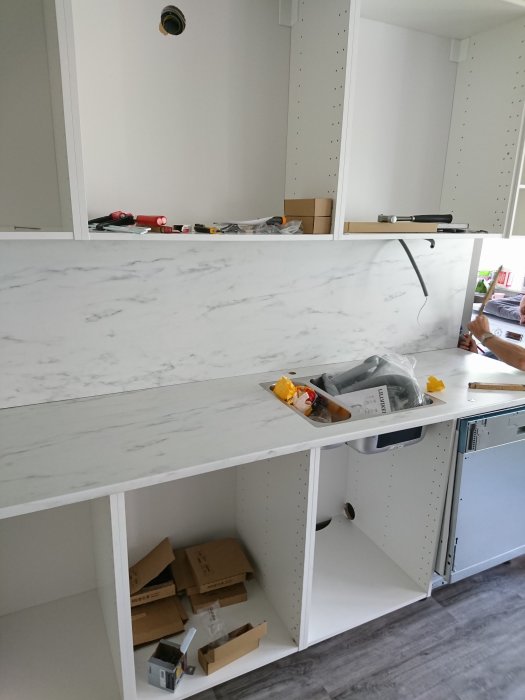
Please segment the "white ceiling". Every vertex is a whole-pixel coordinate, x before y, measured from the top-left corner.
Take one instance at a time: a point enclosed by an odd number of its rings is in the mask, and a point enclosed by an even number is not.
[[[362,0],[362,8],[361,15],[364,17],[445,37],[460,39],[476,34],[525,15],[525,0]]]

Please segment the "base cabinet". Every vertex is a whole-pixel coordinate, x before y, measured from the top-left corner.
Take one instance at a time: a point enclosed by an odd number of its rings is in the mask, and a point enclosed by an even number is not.
[[[197,661],[197,649],[211,641],[205,614],[193,615],[187,599],[182,599],[189,617],[188,626],[198,629],[189,652],[189,663],[195,666],[195,675],[184,675],[174,694],[176,698],[188,697],[413,602],[428,595],[450,461],[453,422],[430,426],[421,443],[376,454],[360,454],[347,443],[332,449],[314,449],[144,487],[90,501],[0,520],[0,539],[3,575],[0,581],[0,696],[16,700],[65,700],[73,697],[77,700],[162,700],[166,692],[147,684],[148,662],[157,642],[133,650],[127,569],[167,536],[174,550],[222,537],[236,537],[242,542],[254,568],[254,577],[247,582],[248,600],[219,610],[225,633],[249,623],[255,626],[266,620],[269,629],[258,649],[207,676]],[[342,516],[344,503],[351,504],[352,520]],[[315,526],[321,521],[330,523],[320,530]]]
[[[428,427],[422,442],[373,454],[361,454],[349,444],[333,449],[322,450],[319,458],[318,522],[322,524],[331,519],[329,524],[316,533],[308,624],[308,643],[313,644],[388,613],[428,596],[450,464],[453,421]],[[343,515],[344,504],[349,504],[350,519]]]
[[[115,578],[116,567],[113,555],[113,534],[110,497],[11,518],[0,521],[0,551],[2,576],[0,582],[0,697],[12,700],[26,700],[33,697],[43,700],[117,700],[123,696],[124,676],[122,672]]]

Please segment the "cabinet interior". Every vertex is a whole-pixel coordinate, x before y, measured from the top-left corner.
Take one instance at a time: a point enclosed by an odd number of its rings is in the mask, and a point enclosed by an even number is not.
[[[2,576],[0,582],[0,673],[3,695],[13,700],[26,700],[31,697],[47,700],[67,700],[73,696],[81,700],[90,700],[94,697],[115,700],[121,697],[121,680],[114,578],[109,498],[102,498],[95,501],[60,507],[0,521],[0,548],[2,552]]]
[[[189,654],[189,663],[196,667],[194,676],[186,676],[177,691],[178,697],[186,697],[294,652],[298,649],[302,633],[303,593],[305,569],[305,544],[309,509],[310,453],[298,453],[290,456],[276,458],[140,489],[126,494],[126,533],[129,564],[133,564],[166,536],[175,549],[229,536],[236,537],[242,542],[255,570],[254,578],[247,582],[248,598],[246,602],[220,609],[219,614],[227,632],[247,623],[257,624],[267,620],[269,633],[262,639],[258,650],[239,659],[209,676],[205,675],[197,660],[197,649],[211,641],[208,635],[205,615],[193,615],[188,600],[182,599],[190,618],[185,629],[194,626],[197,630]],[[135,649],[134,656],[137,693],[139,698],[157,697],[153,688],[147,684],[147,661],[157,644],[150,644]],[[184,636],[173,636],[175,642]],[[159,689],[158,698],[164,697]]]
[[[361,454],[348,445],[321,451],[319,467],[319,487],[317,505],[317,522],[322,523],[331,518],[330,524],[316,532],[311,599],[308,626],[308,643],[315,643],[416,601],[427,596],[435,558],[438,532],[442,514],[444,490],[450,464],[451,422],[429,427],[422,442],[376,454]],[[343,507],[348,501],[356,514],[352,521],[343,515]],[[413,528],[415,522],[423,523],[423,527]]]

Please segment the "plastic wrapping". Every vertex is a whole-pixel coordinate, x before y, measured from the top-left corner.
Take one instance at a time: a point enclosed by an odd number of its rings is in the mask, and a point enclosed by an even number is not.
[[[387,354],[382,356],[374,355],[367,358],[359,365],[339,374],[324,374],[313,382],[317,386],[333,396],[386,386],[391,412],[398,411],[425,405],[428,401],[419,386],[414,373],[415,359],[410,357],[394,354]]]

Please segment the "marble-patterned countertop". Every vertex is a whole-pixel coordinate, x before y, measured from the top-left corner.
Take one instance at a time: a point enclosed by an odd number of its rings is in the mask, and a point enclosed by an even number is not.
[[[289,367],[271,372],[100,396],[4,409],[0,411],[0,517],[7,517],[71,503],[280,455],[387,432],[525,404],[525,392],[468,391],[468,381],[524,383],[524,374],[497,361],[456,349],[417,353],[415,372],[423,390],[431,373],[445,382],[446,389],[436,395],[443,403],[374,418],[317,426],[297,414],[260,385],[293,371],[300,377],[319,374],[325,371],[338,372],[358,363],[344,363],[313,367]]]

